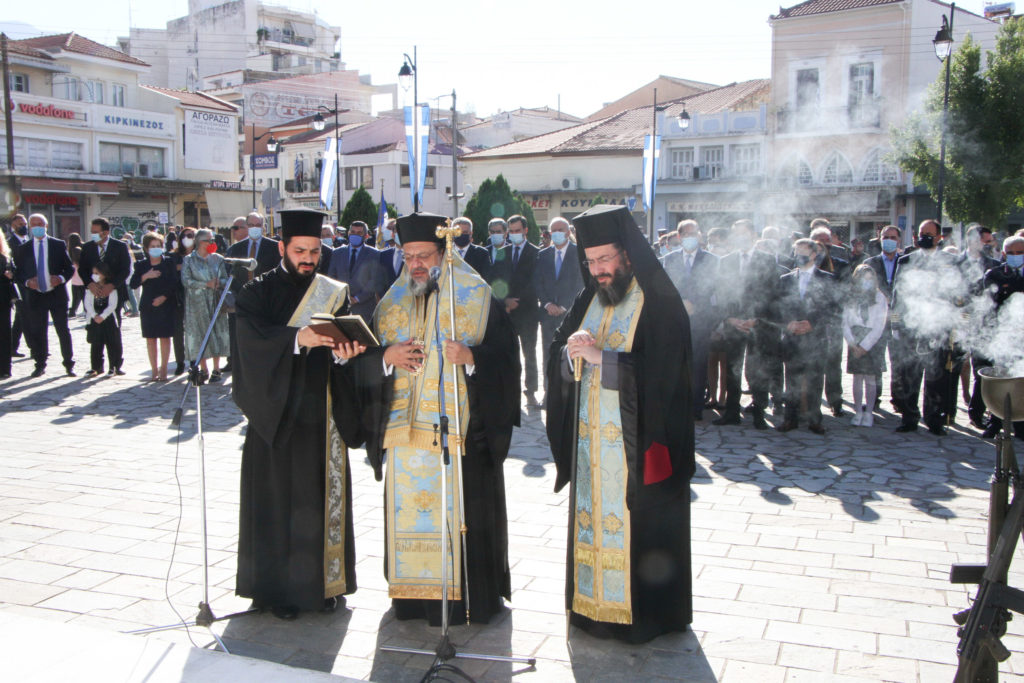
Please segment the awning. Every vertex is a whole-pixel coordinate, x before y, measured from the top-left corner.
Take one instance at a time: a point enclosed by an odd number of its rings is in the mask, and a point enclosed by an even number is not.
[[[36,191],[73,194],[84,193],[106,195],[117,195],[119,191],[119,182],[78,180],[68,179],[23,177],[21,182],[23,191]]]
[[[210,216],[210,225],[216,227],[228,227],[239,216],[244,216],[252,210],[252,196],[250,192],[238,191],[215,190],[207,189],[205,195]]]

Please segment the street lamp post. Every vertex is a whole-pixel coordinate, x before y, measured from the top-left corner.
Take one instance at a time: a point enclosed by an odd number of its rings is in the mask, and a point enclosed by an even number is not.
[[[950,75],[953,40],[953,27],[955,11],[955,3],[951,3],[949,16],[943,15],[941,27],[933,40],[933,44],[936,56],[939,60],[945,63],[945,73],[943,107],[940,136],[940,160],[937,199],[937,213],[936,218],[941,226],[943,211],[945,176],[946,165],[945,161],[946,151],[946,135],[949,101]],[[961,245],[963,240],[961,234]]]
[[[340,130],[338,115],[339,115],[339,109],[337,92],[334,96],[334,107],[333,111],[327,109],[324,105],[320,105],[320,109],[329,114],[333,113],[334,117],[334,129],[336,160],[336,191],[337,213],[337,226],[341,227],[342,210],[341,193],[341,171]],[[325,121],[321,113],[318,112],[315,116],[313,122],[314,129],[318,131],[323,131],[326,126]]]
[[[413,186],[414,212],[418,212],[420,200],[418,182],[418,168],[422,161],[416,151],[418,143],[418,74],[416,45],[411,59],[408,54],[403,53],[403,63],[398,74],[399,82],[403,89],[407,91],[411,82],[414,91],[412,108],[413,130],[413,159],[417,167],[415,171],[410,165],[409,172],[410,182]]]
[[[256,196],[255,153],[256,142],[268,135],[270,136],[266,146],[268,152],[273,153],[277,152],[278,148],[278,142],[269,131],[257,136],[255,132],[256,128],[255,122],[251,123],[252,135],[252,144],[250,158],[250,169],[252,173],[252,199],[253,211],[257,211]]]

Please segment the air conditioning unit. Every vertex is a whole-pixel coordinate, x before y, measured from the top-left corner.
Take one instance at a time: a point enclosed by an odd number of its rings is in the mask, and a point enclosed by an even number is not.
[[[579,187],[579,177],[564,177],[561,181],[561,189],[569,191],[576,191]]]
[[[135,171],[134,175],[138,177],[150,177],[149,165],[147,164],[139,163],[135,165]]]

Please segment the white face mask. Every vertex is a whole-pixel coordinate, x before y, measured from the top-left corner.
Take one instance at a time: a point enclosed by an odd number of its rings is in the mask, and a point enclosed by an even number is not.
[[[184,237],[181,241],[183,246],[187,249],[193,247],[194,243],[194,239],[190,237]]]
[[[96,283],[100,283],[102,279],[102,276],[96,273],[93,273],[91,277],[92,277],[92,281]]]
[[[322,238],[321,241],[324,246],[331,247],[333,246],[333,240],[332,240],[328,238]]]

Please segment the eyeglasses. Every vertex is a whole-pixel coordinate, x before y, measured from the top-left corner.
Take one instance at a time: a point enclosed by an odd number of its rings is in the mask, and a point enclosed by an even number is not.
[[[621,252],[616,252],[615,254],[602,256],[595,259],[585,259],[582,263],[584,267],[592,267],[596,265],[606,265],[618,258]]]
[[[438,249],[433,251],[424,253],[416,254],[403,253],[403,260],[407,265],[415,261],[425,261],[439,253]]]

